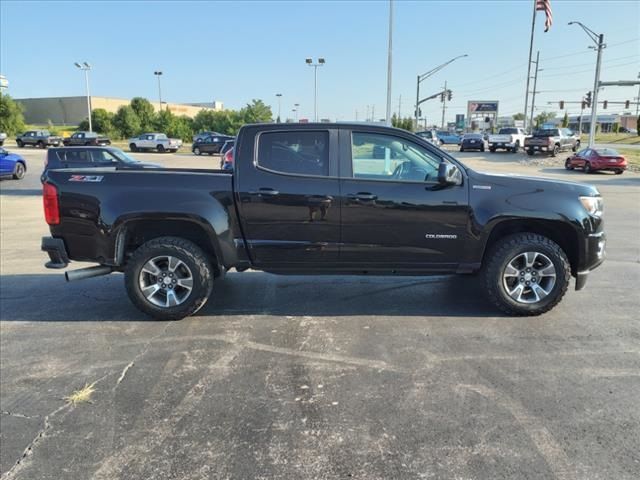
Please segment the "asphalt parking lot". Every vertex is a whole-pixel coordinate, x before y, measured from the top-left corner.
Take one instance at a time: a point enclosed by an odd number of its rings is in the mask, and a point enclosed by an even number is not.
[[[128,302],[120,274],[67,284],[60,273],[44,269],[39,237],[49,233],[42,214],[39,179],[45,152],[22,149],[30,168],[24,181],[0,181],[0,470],[3,479],[337,479],[636,479],[640,477],[640,289],[640,173],[587,175],[563,170],[561,162],[513,153],[455,153],[477,170],[544,176],[597,184],[606,201],[607,262],[590,276],[585,291],[570,291],[558,307],[539,318],[503,317],[487,302],[475,277],[283,277],[257,272],[231,273],[216,285],[211,301],[196,316],[177,322],[150,321]],[[213,168],[219,158],[178,154],[133,154],[139,158],[176,166]],[[90,402],[73,405],[64,398],[87,384],[95,386]]]

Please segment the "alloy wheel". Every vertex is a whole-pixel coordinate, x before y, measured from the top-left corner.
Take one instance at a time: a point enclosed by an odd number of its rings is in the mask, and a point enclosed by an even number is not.
[[[540,302],[551,293],[556,283],[556,269],[549,257],[542,253],[533,251],[528,251],[517,255],[508,262],[503,273],[503,285],[507,294],[516,302],[526,304],[534,304]]]
[[[174,256],[157,256],[147,261],[141,270],[139,276],[139,288],[144,297],[151,303],[156,306],[166,308],[177,306],[185,302],[192,292],[194,284],[193,274],[185,262]]]

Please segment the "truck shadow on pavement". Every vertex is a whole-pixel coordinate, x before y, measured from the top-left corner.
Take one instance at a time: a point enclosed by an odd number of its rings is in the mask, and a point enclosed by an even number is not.
[[[285,276],[250,271],[242,273],[230,272],[224,280],[217,280],[210,301],[197,313],[196,317],[215,317],[240,315],[299,316],[360,316],[364,315],[387,316],[450,317],[493,317],[502,316],[484,297],[479,278],[437,276],[425,277]],[[133,307],[128,299],[121,274],[93,278],[75,283],[67,283],[61,274],[34,274],[30,275],[3,275],[0,279],[0,321],[56,322],[153,321]]]
[[[640,176],[631,176],[627,173],[623,173],[622,175],[615,175],[614,173],[598,171],[590,174],[587,174],[580,170],[567,170],[561,166],[556,168],[544,168],[540,170],[540,173],[546,173],[560,175],[567,177],[562,180],[575,181],[590,184],[605,185],[628,186],[640,186]]]

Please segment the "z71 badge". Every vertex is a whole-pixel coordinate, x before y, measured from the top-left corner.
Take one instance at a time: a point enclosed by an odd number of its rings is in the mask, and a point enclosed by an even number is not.
[[[103,180],[104,176],[92,175],[72,175],[69,179],[68,181],[73,182],[100,182]]]

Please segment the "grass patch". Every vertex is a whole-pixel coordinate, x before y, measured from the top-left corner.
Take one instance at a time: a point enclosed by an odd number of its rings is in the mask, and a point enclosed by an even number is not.
[[[95,382],[90,384],[86,384],[80,389],[75,391],[70,395],[64,398],[65,401],[70,404],[75,406],[75,405],[83,403],[91,403],[91,396],[95,391]]]
[[[630,170],[635,171],[640,171],[640,150],[629,149],[617,148],[616,150],[621,154],[627,159]]]
[[[622,133],[603,133],[595,135],[595,143],[627,144],[640,144],[640,136]]]

